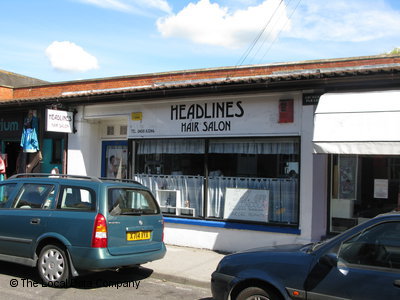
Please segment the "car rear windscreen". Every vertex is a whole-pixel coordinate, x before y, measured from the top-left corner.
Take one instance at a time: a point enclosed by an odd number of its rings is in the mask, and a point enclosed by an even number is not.
[[[134,215],[157,214],[160,212],[159,208],[154,198],[151,193],[145,190],[136,189],[120,188],[111,188],[108,192],[108,207],[110,215]]]

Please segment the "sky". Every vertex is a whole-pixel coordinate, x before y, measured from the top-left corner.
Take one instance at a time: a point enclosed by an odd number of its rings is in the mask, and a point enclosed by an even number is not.
[[[385,54],[400,46],[400,0],[193,0],[189,1],[167,0],[0,0],[0,69],[52,82],[77,80],[198,69],[288,62]]]

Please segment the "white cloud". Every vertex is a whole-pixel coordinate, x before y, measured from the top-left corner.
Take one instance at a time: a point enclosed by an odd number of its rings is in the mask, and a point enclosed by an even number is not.
[[[71,42],[67,41],[59,42],[60,41],[55,41],[47,47],[45,52],[51,64],[54,69],[62,71],[83,72],[99,68],[98,62],[97,58],[87,52],[81,47]]]
[[[291,25],[287,17],[285,5],[279,5],[281,0],[266,0],[257,6],[250,6],[245,9],[237,10],[230,12],[228,7],[222,7],[216,3],[210,3],[210,0],[201,0],[196,3],[190,3],[178,13],[161,18],[157,22],[157,28],[163,37],[176,37],[186,39],[199,44],[204,44],[221,46],[229,48],[237,48],[252,42],[262,29],[268,24],[263,37],[272,41],[285,24]]]
[[[171,13],[171,8],[167,0],[77,0],[79,1],[97,6],[108,9],[116,10],[129,13],[142,14],[146,14],[146,10],[158,10],[167,13]]]
[[[302,3],[296,13],[296,18],[293,22],[293,30],[285,36],[315,41],[356,42],[370,41],[379,38],[390,37],[396,37],[400,36],[400,12],[391,8],[382,1],[370,0],[354,0],[350,1],[346,0],[327,1],[313,0],[303,0]]]

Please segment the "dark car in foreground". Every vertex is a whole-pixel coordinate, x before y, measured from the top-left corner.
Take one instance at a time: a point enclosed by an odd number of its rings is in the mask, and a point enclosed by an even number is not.
[[[162,258],[167,253],[163,240],[163,219],[159,206],[150,191],[139,183],[85,176],[38,174],[20,174],[0,183],[0,260],[36,267],[43,282],[49,286],[60,287],[68,286],[73,276],[78,276],[84,272],[131,267]]]
[[[394,212],[380,215],[341,234],[325,241],[304,245],[291,245],[254,249],[225,256],[220,262],[212,276],[211,284],[214,300],[227,299],[243,300],[248,299],[271,300],[282,299],[400,299],[400,213]]]

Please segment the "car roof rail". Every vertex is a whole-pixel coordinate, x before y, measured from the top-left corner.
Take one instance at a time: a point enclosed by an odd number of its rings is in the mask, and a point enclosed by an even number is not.
[[[63,174],[40,173],[19,173],[12,176],[8,178],[11,179],[27,177],[38,177],[61,178],[80,179],[90,180],[96,182],[100,182],[102,181],[98,177],[92,176],[79,175]]]
[[[143,184],[138,181],[130,179],[123,179],[113,178],[103,177],[98,178],[101,180],[114,181],[122,182],[131,183],[142,185]]]

